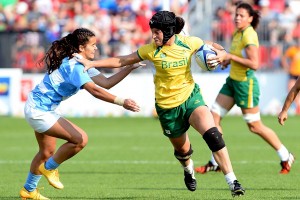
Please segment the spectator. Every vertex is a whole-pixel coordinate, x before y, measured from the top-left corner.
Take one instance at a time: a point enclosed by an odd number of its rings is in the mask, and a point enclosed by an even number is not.
[[[223,7],[219,7],[216,11],[215,15],[215,19],[212,25],[213,32],[212,30],[212,32],[214,40],[221,41],[225,41],[226,44],[230,42],[231,36],[234,30],[234,26],[231,13],[224,8]]]
[[[293,38],[300,38],[300,14],[297,18],[295,26],[292,31],[292,34]]]
[[[297,38],[296,43],[296,44],[291,46],[285,51],[283,56],[282,59],[282,65],[284,69],[288,74],[289,75],[288,84],[287,90],[290,91],[297,79],[300,75],[300,38]],[[296,114],[300,114],[300,96],[298,95],[295,100],[294,102],[296,109]]]
[[[291,33],[293,29],[296,22],[296,16],[291,9],[288,2],[287,4],[286,2],[284,9],[282,13],[279,13],[278,18],[278,22],[280,33],[284,33],[286,30],[289,33]]]
[[[273,41],[277,40],[276,28],[278,25],[277,19],[278,15],[279,14],[269,8],[270,4],[269,0],[262,0],[258,2],[260,3],[259,4],[261,20],[259,25],[257,29],[258,37],[259,35],[260,40],[267,41]]]

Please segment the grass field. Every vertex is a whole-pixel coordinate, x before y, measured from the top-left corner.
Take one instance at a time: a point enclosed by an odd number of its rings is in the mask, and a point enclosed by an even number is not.
[[[204,175],[196,174],[198,185],[196,192],[191,192],[186,189],[183,179],[183,171],[173,155],[173,149],[166,137],[162,135],[158,120],[151,118],[131,118],[77,118],[71,120],[83,128],[89,134],[89,143],[83,151],[60,166],[61,180],[66,187],[62,190],[57,190],[48,185],[44,177],[40,180],[39,187],[44,187],[41,193],[51,199],[175,199],[214,199],[219,200],[232,199],[230,192],[222,174],[213,172]],[[260,138],[250,133],[241,117],[234,117],[228,116],[223,122],[224,137],[229,150],[235,173],[240,181],[246,189],[246,194],[238,199],[253,199],[257,200],[266,199],[274,200],[285,199],[300,199],[300,167],[297,161],[293,166],[291,173],[287,175],[282,175],[278,173],[280,169],[277,153]],[[18,199],[20,190],[26,179],[30,163],[37,150],[37,144],[32,130],[23,118],[0,117],[0,199]],[[270,117],[264,116],[263,121],[277,132],[282,141],[296,156],[300,154],[300,117],[290,117],[284,126],[280,126],[274,116]],[[193,159],[196,165],[205,164],[211,155],[206,145],[200,136],[191,128],[189,133],[194,149]]]

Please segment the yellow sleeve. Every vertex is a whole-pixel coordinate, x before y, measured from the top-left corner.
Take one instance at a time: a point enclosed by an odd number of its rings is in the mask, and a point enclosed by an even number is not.
[[[200,48],[204,43],[204,42],[201,38],[193,36],[191,36],[191,42],[192,40],[191,44],[190,44],[193,50],[193,52],[194,52]]]
[[[142,45],[142,46],[138,48],[137,53],[141,60],[151,60],[152,56],[151,55],[151,51],[152,53],[154,49],[155,51],[154,46],[156,46],[152,43],[144,45]]]

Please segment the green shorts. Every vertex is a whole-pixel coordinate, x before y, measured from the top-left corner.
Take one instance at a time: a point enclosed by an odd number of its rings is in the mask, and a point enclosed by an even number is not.
[[[226,82],[221,89],[219,93],[232,97],[233,97],[236,105],[241,108],[251,108],[256,107],[259,103],[259,99],[260,93],[259,84],[255,76],[247,77],[247,81],[236,81],[232,79],[229,76],[226,80]]]
[[[174,108],[170,109],[165,109],[161,108],[156,104],[155,103],[157,113],[163,130],[163,134],[168,137],[171,138],[175,138],[180,136],[186,132],[189,128],[190,126],[189,122],[189,118],[192,113],[197,107],[206,105],[201,94],[200,88],[199,88],[198,84],[195,84],[195,86],[191,94],[187,100],[183,103],[180,105]]]

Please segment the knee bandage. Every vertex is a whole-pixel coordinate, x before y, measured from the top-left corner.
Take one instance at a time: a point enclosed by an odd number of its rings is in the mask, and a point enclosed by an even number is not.
[[[244,113],[243,118],[247,123],[255,122],[256,121],[260,121],[260,112],[253,114],[247,113],[249,114],[245,114]]]
[[[192,147],[190,144],[190,148],[188,152],[184,154],[181,153],[175,150],[174,152],[174,156],[180,161],[187,161],[191,156],[193,152]]]
[[[214,102],[211,108],[211,111],[217,114],[221,117],[224,117],[228,112],[229,111],[219,105],[217,102]]]
[[[206,142],[208,146],[212,152],[215,152],[225,147],[225,143],[223,139],[222,135],[218,130],[216,127],[214,127],[208,130],[204,133],[203,138]]]

